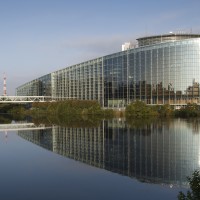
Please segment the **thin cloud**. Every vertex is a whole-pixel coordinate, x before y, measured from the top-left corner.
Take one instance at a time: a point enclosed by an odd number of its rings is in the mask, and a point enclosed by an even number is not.
[[[113,52],[122,50],[121,49],[121,44],[125,42],[125,37],[123,36],[112,36],[110,37],[80,37],[73,40],[67,40],[65,41],[60,45],[62,49],[70,48],[75,49],[85,50],[91,52],[103,52],[107,53],[108,51]]]

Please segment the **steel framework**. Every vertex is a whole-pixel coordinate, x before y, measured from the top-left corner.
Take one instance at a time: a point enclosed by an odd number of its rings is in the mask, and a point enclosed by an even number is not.
[[[70,98],[60,98],[48,96],[0,96],[0,103],[21,103],[42,102],[48,102],[57,101],[66,100]]]

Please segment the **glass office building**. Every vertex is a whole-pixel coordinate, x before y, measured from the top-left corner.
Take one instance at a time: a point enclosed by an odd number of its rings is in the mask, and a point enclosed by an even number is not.
[[[33,95],[50,96],[61,99],[63,98],[89,100],[98,100],[103,107],[118,108],[122,108],[131,102],[137,100],[141,100],[148,104],[160,104],[183,105],[193,102],[200,103],[200,90],[199,86],[200,80],[200,34],[176,34],[170,33],[170,34],[145,37],[137,39],[138,43],[137,47],[135,47],[116,53],[71,66],[46,75],[23,85],[16,89],[16,95],[20,96]]]
[[[24,84],[16,89],[16,95],[19,96],[50,96],[52,95],[51,76],[52,76],[51,74],[47,74],[47,75],[41,77]]]

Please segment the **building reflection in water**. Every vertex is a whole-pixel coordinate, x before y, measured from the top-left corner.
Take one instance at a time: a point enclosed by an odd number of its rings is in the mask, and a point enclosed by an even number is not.
[[[187,185],[186,176],[189,176],[196,169],[200,168],[200,137],[198,125],[198,121],[189,122],[189,121],[177,119],[168,121],[162,121],[135,128],[131,128],[122,120],[115,119],[108,121],[102,121],[101,126],[94,128],[70,128],[57,126],[53,126],[52,129],[28,131],[18,131],[18,135],[25,139],[61,155],[86,163],[90,165],[108,170],[117,173],[131,177],[134,177],[141,181],[155,183],[171,185]]]

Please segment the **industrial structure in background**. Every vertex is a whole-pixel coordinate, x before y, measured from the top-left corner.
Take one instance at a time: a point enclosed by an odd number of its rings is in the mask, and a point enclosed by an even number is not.
[[[6,83],[6,76],[4,72],[3,83],[3,96],[7,96],[7,92]]]

